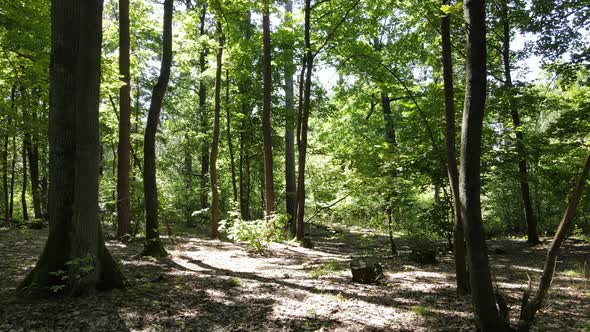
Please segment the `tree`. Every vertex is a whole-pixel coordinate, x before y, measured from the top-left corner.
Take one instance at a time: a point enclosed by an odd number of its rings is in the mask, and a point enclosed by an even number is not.
[[[209,182],[207,176],[209,172],[209,143],[208,138],[203,138],[201,145],[201,165],[200,188],[200,206],[201,210],[208,207]],[[206,84],[202,78],[199,82],[199,88],[198,92],[199,100],[199,110],[201,130],[204,137],[208,130],[207,94]],[[200,17],[200,22],[199,33],[200,37],[206,36],[205,23],[207,8],[207,2],[203,1]],[[199,55],[199,67],[201,76],[206,70],[206,59],[208,51],[208,47],[203,47]]]
[[[222,60],[225,37],[222,30],[221,18],[218,17],[216,32],[218,36],[219,42],[216,58],[217,67],[216,68],[215,82],[214,99],[214,113],[213,134],[213,138],[211,147],[210,162],[211,192],[212,192],[211,215],[211,238],[215,239],[219,237],[219,195],[217,173],[217,163],[219,142],[220,130],[220,108],[221,99],[220,99],[222,79]]]
[[[482,223],[480,194],[481,192],[480,175],[481,147],[483,120],[486,96],[486,47],[485,0],[466,0],[463,7],[467,30],[466,50],[467,48],[465,98],[462,125],[459,186],[459,197],[461,204],[461,217],[465,231],[465,236],[467,244],[467,258],[469,269],[471,295],[475,312],[475,318],[478,329],[483,332],[507,330],[507,324],[499,315],[492,285],[486,245]]]
[[[164,4],[162,44],[163,46],[160,73],[156,84],[153,89],[151,102],[150,104],[144,140],[144,187],[146,218],[146,241],[143,254],[147,256],[159,257],[168,255],[162,244],[159,237],[158,208],[158,199],[156,177],[156,162],[155,145],[157,129],[162,105],[164,97],[169,81],[172,63],[172,26],[173,0],[165,0]]]
[[[441,17],[442,57],[444,86],[445,98],[446,134],[447,168],[447,173],[450,185],[453,214],[454,219],[453,236],[453,249],[455,264],[457,291],[460,295],[468,292],[468,281],[467,272],[465,264],[465,249],[464,234],[461,216],[461,205],[459,199],[459,190],[458,171],[456,159],[455,131],[455,110],[453,74],[450,25],[451,26],[450,16],[448,14]],[[442,0],[442,6],[450,6],[450,0]]]
[[[273,172],[272,143],[271,112],[272,73],[271,60],[270,14],[269,0],[265,0],[263,4],[263,93],[263,110],[262,121],[264,153],[265,194],[265,203],[266,217],[269,221],[273,213],[274,205]]]
[[[51,291],[69,295],[75,295],[100,290],[112,289],[123,285],[123,277],[117,265],[105,246],[99,221],[98,206],[98,162],[99,148],[98,117],[102,28],[102,0],[78,1],[74,0],[52,1],[51,13],[52,27],[50,81],[51,97],[49,124],[50,161],[49,236],[43,252],[35,267],[19,287],[20,292],[30,295],[48,295]]]
[[[122,84],[119,90],[119,137],[117,157],[117,219],[118,223],[117,232],[117,237],[122,240],[126,235],[130,233],[130,201],[129,197],[130,191],[129,185],[130,155],[131,148],[130,135],[131,101],[130,92],[130,40],[129,27],[130,23],[129,16],[129,0],[119,0],[119,73],[121,78]]]

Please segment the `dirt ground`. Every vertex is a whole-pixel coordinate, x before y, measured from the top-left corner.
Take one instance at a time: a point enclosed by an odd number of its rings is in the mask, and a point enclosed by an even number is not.
[[[158,260],[137,256],[142,247],[140,241],[124,245],[114,241],[108,241],[108,248],[120,262],[127,281],[127,288],[78,298],[57,299],[28,302],[17,298],[13,292],[33,266],[43,248],[48,230],[33,230],[0,228],[0,331],[473,331],[473,324],[469,297],[458,297],[455,293],[451,252],[440,253],[438,264],[419,266],[408,261],[408,247],[399,239],[400,256],[388,256],[387,237],[362,230],[348,231],[317,227],[312,231],[315,249],[307,249],[291,244],[271,244],[264,255],[250,254],[244,245],[185,234],[165,241],[170,254],[169,258]],[[557,272],[546,306],[539,314],[534,331],[590,331],[590,265],[590,245],[579,240],[568,240],[558,259]],[[495,240],[488,243],[493,265],[493,277],[497,285],[507,296],[513,316],[517,315],[521,296],[529,275],[534,281],[538,280],[549,241],[532,248],[520,240]],[[380,258],[384,265],[386,280],[377,286],[352,283],[348,266],[352,257],[365,255]]]

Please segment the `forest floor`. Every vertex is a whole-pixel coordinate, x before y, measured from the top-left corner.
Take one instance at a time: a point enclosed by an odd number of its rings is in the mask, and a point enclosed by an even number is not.
[[[143,247],[139,240],[126,245],[108,240],[107,246],[120,262],[127,281],[126,289],[94,294],[86,297],[42,300],[31,302],[16,298],[14,290],[34,265],[43,248],[48,230],[10,229],[0,227],[0,331],[310,331],[473,331],[470,298],[455,295],[452,256],[449,252],[440,253],[438,265],[416,265],[408,261],[408,248],[399,240],[400,256],[388,256],[388,240],[385,236],[365,230],[346,231],[332,228],[317,227],[312,230],[315,249],[307,249],[291,244],[271,244],[263,255],[250,253],[243,244],[208,239],[204,237],[187,234],[164,240],[171,256],[161,260],[137,256]],[[556,278],[548,297],[548,305],[538,315],[534,331],[590,331],[590,266],[590,244],[577,240],[567,240],[558,260]],[[531,248],[520,239],[489,240],[494,280],[507,297],[513,316],[517,316],[522,290],[527,284],[527,274],[538,281],[549,240]],[[349,267],[350,257],[363,255],[379,257],[384,265],[386,280],[378,285],[352,284]]]

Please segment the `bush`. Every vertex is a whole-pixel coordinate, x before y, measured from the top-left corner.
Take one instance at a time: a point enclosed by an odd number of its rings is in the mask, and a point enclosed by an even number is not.
[[[281,242],[287,239],[285,230],[288,219],[286,215],[280,214],[273,215],[270,221],[262,219],[248,221],[241,218],[239,211],[233,210],[229,212],[229,218],[220,222],[220,231],[225,232],[230,240],[243,242],[255,252],[261,252],[266,248],[269,241]]]

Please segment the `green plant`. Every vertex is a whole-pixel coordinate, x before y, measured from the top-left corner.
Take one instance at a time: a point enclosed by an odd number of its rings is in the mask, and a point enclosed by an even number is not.
[[[285,225],[288,219],[286,215],[280,214],[273,215],[269,220],[261,219],[248,221],[242,219],[238,211],[232,210],[229,214],[229,218],[220,222],[220,230],[226,233],[228,238],[234,241],[239,241],[243,242],[255,252],[261,252],[266,248],[269,241],[281,242],[287,240],[285,233]]]
[[[311,278],[312,278],[316,279],[322,276],[327,275],[334,272],[340,271],[344,269],[343,265],[342,265],[335,261],[330,261],[313,269],[309,272]]]
[[[418,315],[423,316],[428,316],[432,314],[432,312],[426,307],[421,305],[417,305],[412,307],[413,312]]]

